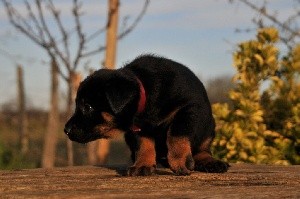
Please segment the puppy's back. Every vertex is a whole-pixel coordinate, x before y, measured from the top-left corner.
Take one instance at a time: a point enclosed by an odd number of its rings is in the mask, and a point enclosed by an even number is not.
[[[132,71],[145,85],[145,87],[149,87],[148,90],[157,92],[158,90],[161,95],[169,95],[165,98],[172,99],[185,99],[191,101],[196,101],[206,105],[210,103],[209,102],[205,89],[202,83],[199,79],[190,69],[183,65],[175,61],[162,57],[146,54],[148,55],[142,55],[138,57],[130,63],[125,66],[124,69],[128,69]],[[155,95],[155,93],[152,94]]]

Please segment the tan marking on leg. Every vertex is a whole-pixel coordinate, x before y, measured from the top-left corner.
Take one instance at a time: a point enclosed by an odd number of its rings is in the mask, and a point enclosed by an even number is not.
[[[156,165],[156,161],[155,144],[153,140],[149,138],[145,137],[140,137],[140,144],[139,149],[136,156],[136,161],[134,165],[134,166],[139,167],[143,166],[152,167]]]
[[[185,137],[179,137],[171,136],[169,131],[167,136],[168,156],[168,160],[171,170],[177,174],[182,175],[186,175],[190,174],[190,172],[186,165],[189,160],[194,161],[190,158],[191,154],[191,148],[189,138]],[[193,169],[193,162],[188,164],[192,164],[190,169]]]
[[[206,164],[209,162],[214,161],[214,159],[211,154],[211,153],[204,151],[202,151],[197,154],[193,156],[194,160],[195,160],[196,164],[200,164],[200,163],[205,165]]]
[[[210,146],[212,141],[212,138],[206,138],[201,144],[199,147],[199,152],[193,156],[193,158],[195,161],[195,170],[200,171],[214,173],[222,173],[227,171],[229,167],[229,164],[220,160],[214,159],[210,150]]]
[[[205,140],[200,144],[199,149],[199,153],[195,154],[193,157],[196,163],[196,164],[201,162],[203,164],[205,164],[206,163],[214,160],[210,151],[210,147],[212,140],[212,138],[208,137],[209,138],[205,138]]]
[[[199,151],[210,151],[210,147],[213,139],[209,137],[210,138],[207,138],[203,141],[205,142],[202,142],[199,148]]]
[[[140,176],[138,175],[146,176],[151,175],[155,172],[156,162],[155,144],[153,139],[148,138],[144,137],[140,137],[140,145],[136,155],[136,161],[133,166],[128,169],[128,175],[133,176]]]

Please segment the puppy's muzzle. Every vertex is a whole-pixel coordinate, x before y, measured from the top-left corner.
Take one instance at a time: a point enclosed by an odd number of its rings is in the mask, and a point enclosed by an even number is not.
[[[64,128],[64,131],[66,135],[67,135],[71,134],[72,126],[70,124],[66,124]]]
[[[79,135],[77,130],[75,126],[74,128],[74,125],[69,122],[65,125],[64,130],[65,134],[69,137],[70,140],[78,142],[84,141],[80,139],[80,135]]]
[[[65,134],[69,136],[75,132],[73,132],[74,130],[74,124],[73,117],[71,117],[67,123],[65,125],[64,130]]]

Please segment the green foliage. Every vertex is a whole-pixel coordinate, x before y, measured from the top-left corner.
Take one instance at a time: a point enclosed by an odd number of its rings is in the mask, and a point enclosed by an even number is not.
[[[267,163],[280,164],[299,164],[299,151],[300,115],[300,86],[299,82],[300,60],[300,46],[294,48],[294,50],[281,60],[279,60],[279,50],[275,45],[279,38],[278,31],[274,28],[259,29],[256,39],[241,43],[233,56],[234,63],[237,73],[232,80],[236,85],[234,89],[228,93],[234,107],[230,110],[228,104],[213,104],[213,110],[217,125],[217,136],[214,143],[215,153],[220,158],[233,162]],[[262,83],[266,80],[271,80],[270,86],[262,95],[260,91]]]
[[[19,157],[16,157],[12,150],[10,150],[1,143],[0,144],[0,169],[10,169],[14,167],[17,163],[17,162],[21,162],[17,159],[19,159]]]
[[[12,158],[11,157],[12,155],[10,151],[5,149],[2,143],[0,143],[0,169],[6,168],[10,163]]]
[[[27,162],[25,158],[21,157],[21,155],[15,151],[12,150],[7,147],[5,147],[1,142],[0,144],[0,169],[14,169],[29,168],[33,168],[35,167],[34,163]]]

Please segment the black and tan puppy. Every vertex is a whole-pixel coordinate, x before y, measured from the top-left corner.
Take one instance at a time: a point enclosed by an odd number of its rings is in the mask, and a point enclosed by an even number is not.
[[[193,170],[208,172],[226,172],[229,166],[228,164],[212,157],[210,146],[215,134],[215,124],[210,105],[204,86],[198,78],[186,67],[169,59],[144,54],[122,68],[117,70],[100,69],[88,77],[80,84],[76,99],[76,111],[65,126],[65,132],[71,140],[82,143],[86,143],[101,138],[110,138],[122,131],[125,135],[125,139],[132,153],[134,164],[128,171],[128,175],[153,175],[157,163],[167,166],[177,175],[188,175]]]

